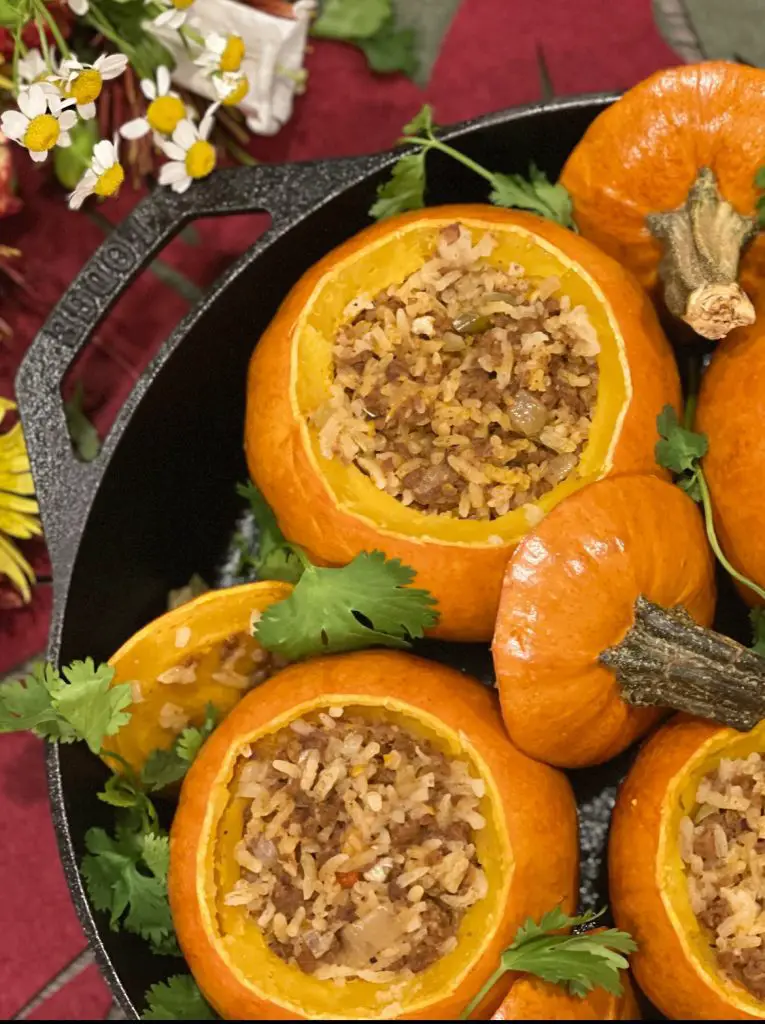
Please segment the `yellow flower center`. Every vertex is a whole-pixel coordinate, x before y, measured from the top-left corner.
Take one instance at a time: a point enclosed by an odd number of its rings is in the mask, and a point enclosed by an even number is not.
[[[236,105],[244,99],[249,90],[249,82],[246,75],[242,75],[235,85],[231,89],[221,100],[222,104],[228,106]]]
[[[235,72],[239,70],[245,53],[245,45],[243,39],[237,35],[229,35],[226,41],[225,47],[220,60],[220,70],[224,72]]]
[[[86,69],[79,73],[67,90],[67,95],[74,97],[79,105],[87,104],[95,101],[101,93],[103,82],[100,72],[94,68]]]
[[[167,95],[156,98],[149,105],[146,116],[150,126],[155,131],[164,135],[172,134],[179,122],[186,114],[185,108],[179,97]]]
[[[192,6],[195,0],[171,0],[173,6],[177,9],[181,10],[185,10]]]
[[[48,151],[54,147],[59,138],[60,132],[59,124],[56,118],[49,113],[39,115],[31,120],[24,136],[24,144],[28,150],[35,152],[43,152]]]
[[[124,169],[120,163],[116,162],[99,176],[94,186],[94,194],[105,197],[114,195],[118,191],[124,180]]]
[[[191,178],[198,179],[203,178],[210,174],[216,165],[216,155],[214,147],[207,140],[198,140],[187,151],[185,162],[187,172]]]

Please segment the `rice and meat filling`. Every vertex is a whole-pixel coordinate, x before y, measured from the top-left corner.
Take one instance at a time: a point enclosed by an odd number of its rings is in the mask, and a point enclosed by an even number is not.
[[[466,910],[486,896],[488,885],[476,851],[474,833],[486,825],[479,809],[485,786],[464,760],[449,757],[395,723],[372,722],[335,707],[310,719],[301,719],[245,753],[238,766],[235,793],[251,802],[245,815],[245,833],[235,852],[243,873],[225,899],[228,905],[245,905],[277,955],[319,979],[361,979],[378,983],[400,980],[421,971],[456,947],[459,924]]]
[[[687,867],[689,893],[692,907],[699,920],[712,934],[712,944],[722,970],[757,998],[765,1000],[765,827],[765,763],[758,752],[745,759],[722,760],[717,770],[701,780],[696,797],[699,806],[692,818],[684,817],[681,822],[680,837],[681,855]]]
[[[575,470],[588,437],[597,398],[599,341],[584,306],[573,306],[555,278],[531,280],[519,264],[504,269],[486,262],[497,243],[488,232],[473,246],[470,232],[456,223],[441,231],[433,257],[404,281],[373,297],[359,296],[344,311],[350,320],[340,328],[333,348],[334,374],[330,400],[313,415],[323,455],[357,465],[382,490],[416,510],[474,519],[492,519],[539,498]]]

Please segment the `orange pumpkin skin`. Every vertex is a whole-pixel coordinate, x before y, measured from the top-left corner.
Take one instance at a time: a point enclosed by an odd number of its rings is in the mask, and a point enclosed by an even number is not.
[[[520,977],[513,985],[497,1011],[490,1019],[495,1020],[636,1020],[642,1019],[632,986],[626,973],[622,971],[621,980],[623,991],[620,996],[613,995],[601,988],[596,988],[583,998],[571,995],[563,987],[532,977]]]
[[[765,154],[765,70],[719,61],[660,70],[631,89],[596,118],[566,162],[560,179],[572,196],[576,224],[583,235],[629,268],[647,290],[655,289],[661,248],[644,223],[647,214],[680,208],[701,167],[713,169],[722,195],[742,214],[754,214],[757,195],[753,177]],[[753,299],[765,271],[765,237],[761,233],[743,254],[739,281]]]
[[[497,926],[456,990],[439,994],[429,1006],[401,1015],[403,1019],[455,1019],[493,972],[503,949],[509,944],[517,928],[529,915],[537,916],[559,902],[568,913],[576,903],[578,855],[576,809],[569,783],[561,773],[528,759],[513,747],[504,731],[494,696],[486,687],[452,669],[398,652],[366,651],[289,666],[242,700],[206,743],[186,777],[171,832],[170,901],[179,942],[196,981],[214,1008],[226,1019],[306,1019],[251,989],[234,975],[220,953],[220,943],[207,930],[199,893],[198,872],[211,870],[201,848],[205,823],[220,767],[245,736],[305,703],[333,694],[349,704],[355,698],[407,709],[407,714],[439,720],[449,730],[462,735],[486,765],[494,782],[514,863],[507,896]],[[504,993],[500,990],[489,1012],[493,1012]],[[301,974],[295,969],[295,988],[299,990]]]
[[[691,934],[677,921],[677,903],[670,899],[684,900],[692,916],[679,857],[666,855],[665,843],[679,847],[676,832],[680,816],[675,799],[679,790],[704,772],[698,769],[708,756],[724,754],[730,743],[749,742],[753,748],[762,750],[762,726],[748,735],[682,715],[678,715],[654,734],[644,746],[620,790],[612,819],[608,858],[611,907],[618,926],[632,933],[639,949],[629,957],[635,978],[648,998],[670,1019],[697,1020],[762,1019],[765,1015],[765,1004],[741,997],[744,989],[706,967],[696,950],[709,951],[708,940],[696,925]],[[670,829],[667,822],[674,809],[676,819]],[[759,740],[754,748],[755,733]]]
[[[765,296],[756,305],[758,320],[750,327],[733,332],[724,345],[717,348],[702,381],[696,417],[696,429],[708,435],[709,447],[702,464],[712,497],[715,527],[725,553],[735,568],[761,586],[765,586],[765,538],[762,527],[762,510],[765,505],[765,353]],[[749,588],[740,588],[744,598],[751,604],[760,602]]]
[[[513,741],[529,755],[558,766],[579,767],[603,762],[619,753],[654,724],[662,712],[652,707],[633,707],[622,701],[614,674],[599,662],[600,653],[622,641],[634,620],[634,604],[639,595],[665,608],[682,604],[699,623],[708,626],[713,616],[715,596],[712,555],[706,542],[702,519],[693,502],[678,487],[649,476],[629,476],[605,479],[582,489],[558,506],[521,543],[507,566],[492,649],[503,716]]]
[[[525,213],[477,205],[436,207],[391,218],[365,229],[318,262],[293,288],[255,349],[248,374],[245,446],[250,473],[276,514],[285,536],[304,547],[319,564],[347,564],[359,551],[379,549],[417,570],[415,585],[429,590],[438,601],[440,621],[431,634],[452,640],[482,641],[491,638],[505,564],[518,538],[499,544],[442,543],[425,535],[428,517],[423,516],[423,535],[411,536],[381,528],[373,520],[342,508],[307,451],[300,412],[295,409],[287,383],[293,375],[294,334],[302,310],[321,281],[340,262],[362,252],[381,239],[414,225],[470,219],[489,229],[511,225],[556,247],[571,261],[583,266],[610,306],[622,336],[632,390],[612,455],[611,473],[644,472],[664,473],[654,464],[655,417],[665,404],[680,405],[680,388],[676,365],[650,302],[628,272],[581,237],[549,221]]]

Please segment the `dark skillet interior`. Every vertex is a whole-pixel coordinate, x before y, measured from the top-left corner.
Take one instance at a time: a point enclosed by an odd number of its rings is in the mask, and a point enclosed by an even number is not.
[[[212,584],[231,583],[225,569],[233,532],[243,511],[233,485],[247,476],[242,448],[246,368],[255,342],[293,283],[313,262],[368,223],[367,211],[381,174],[377,173],[338,195],[264,250],[205,308],[163,364],[135,410],[107,466],[91,511],[77,557],[62,621],[60,655],[63,662],[88,655],[105,660],[133,632],[165,609],[168,590],[184,584],[195,571]],[[53,751],[48,761],[51,790],[67,873],[77,908],[117,999],[131,1016],[142,1007],[144,990],[152,983],[185,969],[181,960],[152,956],[142,941],[123,932],[111,933],[103,914],[91,915],[67,847],[70,835],[77,862],[84,852],[84,834],[92,825],[110,826],[113,814],[95,796],[107,774],[99,762],[79,744]],[[525,172],[531,159],[555,179],[566,156],[605,101],[596,98],[589,103],[490,117],[460,133],[460,147],[490,168]],[[630,753],[601,768],[570,773],[580,803],[582,856],[582,906],[599,907],[608,900],[602,855],[616,786],[632,758]],[[456,164],[434,155],[429,158],[429,203],[486,201],[486,184]],[[491,683],[491,662],[486,647],[422,643],[419,652],[472,671]],[[718,626],[739,635],[745,634],[745,616],[731,589],[725,586]]]

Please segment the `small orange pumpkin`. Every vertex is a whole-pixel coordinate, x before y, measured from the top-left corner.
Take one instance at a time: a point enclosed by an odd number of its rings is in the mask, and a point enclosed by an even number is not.
[[[377,1019],[386,1000],[390,1003],[386,1016],[410,1019],[454,1019],[495,971],[500,955],[527,916],[537,916],[558,903],[569,913],[576,899],[578,851],[575,804],[565,776],[520,754],[507,739],[493,694],[479,683],[452,669],[397,652],[367,651],[309,661],[288,667],[243,699],[207,741],[185,778],[171,833],[169,896],[179,942],[198,985],[215,1010],[227,1019]],[[398,722],[445,750],[468,760],[486,784],[481,811],[487,824],[475,837],[490,893],[466,912],[457,935],[457,947],[408,981],[380,985],[354,979],[339,987],[332,981],[321,981],[276,957],[243,906],[226,906],[221,889],[232,885],[239,872],[233,851],[242,833],[244,801],[229,790],[240,752],[301,717],[337,707],[358,709],[374,720]]]
[[[271,664],[271,659],[252,636],[252,623],[270,604],[286,599],[292,591],[291,585],[273,580],[209,591],[153,620],[130,638],[108,661],[115,671],[112,685],[132,683],[134,700],[130,708],[130,720],[116,735],[104,738],[103,752],[117,754],[139,773],[151,751],[169,749],[184,726],[201,726],[209,704],[223,717],[235,705],[261,672]],[[115,770],[120,770],[119,762],[107,756],[105,761]]]
[[[416,569],[416,585],[427,589],[437,598],[441,621],[432,633],[450,640],[488,640],[492,633],[504,568],[510,552],[527,531],[532,519],[528,507],[515,509],[493,520],[462,519],[419,512],[379,489],[359,468],[321,455],[317,430],[308,419],[327,399],[332,378],[332,342],[350,301],[361,293],[375,295],[416,271],[434,250],[439,231],[456,221],[471,231],[475,242],[490,230],[499,242],[489,262],[504,266],[519,262],[531,276],[560,278],[562,292],[586,308],[599,336],[599,387],[595,417],[578,469],[539,500],[532,513],[545,512],[589,481],[617,472],[654,472],[655,417],[666,402],[677,406],[680,395],[676,365],[648,300],[625,270],[576,234],[532,215],[485,206],[447,206],[423,210],[386,220],[364,230],[323,258],[296,283],[258,344],[249,367],[245,448],[251,476],[265,495],[288,539],[304,547],[316,563],[345,564],[361,551],[378,549]]]
[[[670,312],[682,317],[699,334],[710,339],[724,338],[732,328],[753,322],[755,314],[750,300],[761,287],[765,265],[765,237],[761,233],[744,252],[739,276],[739,252],[755,234],[756,171],[765,161],[765,70],[719,61],[658,71],[633,88],[595,119],[565,164],[560,180],[572,195],[575,219],[581,233],[632,270],[647,289],[655,289],[661,275]]]
[[[509,562],[505,576],[492,649],[503,717],[514,742],[529,755],[566,768],[600,763],[616,755],[654,724],[661,713],[656,707],[636,707],[624,702],[614,672],[602,663],[601,656],[621,643],[634,625],[636,601],[642,597],[666,610],[682,605],[699,624],[709,625],[714,611],[713,561],[705,539],[702,518],[691,500],[676,487],[652,477],[630,476],[602,480],[576,493],[551,512],[521,543]]]
[[[635,995],[627,973],[621,972],[622,993],[618,997],[601,988],[595,988],[584,998],[571,995],[562,986],[553,984],[528,976],[518,978],[513,984],[508,994],[491,1020],[642,1020]]]
[[[763,748],[765,733],[762,723],[750,733],[742,733],[684,716],[677,716],[646,742],[619,793],[613,815],[609,846],[609,873],[611,905],[618,926],[632,933],[639,949],[630,956],[634,976],[649,999],[668,1017],[680,1020],[765,1019],[765,1004],[719,971],[708,936],[693,913],[680,853],[680,819],[694,807],[698,781],[718,764],[721,757],[744,757]]]
[[[765,354],[765,295],[756,303],[760,317],[755,324],[734,333],[725,345],[716,350],[709,366],[703,376],[697,409],[696,428],[707,435],[709,448],[703,460],[703,467],[712,498],[715,524],[724,552],[736,569],[761,587],[765,587],[765,539],[762,528],[762,510],[765,506]],[[751,604],[758,600],[750,589],[742,588],[743,597]]]

